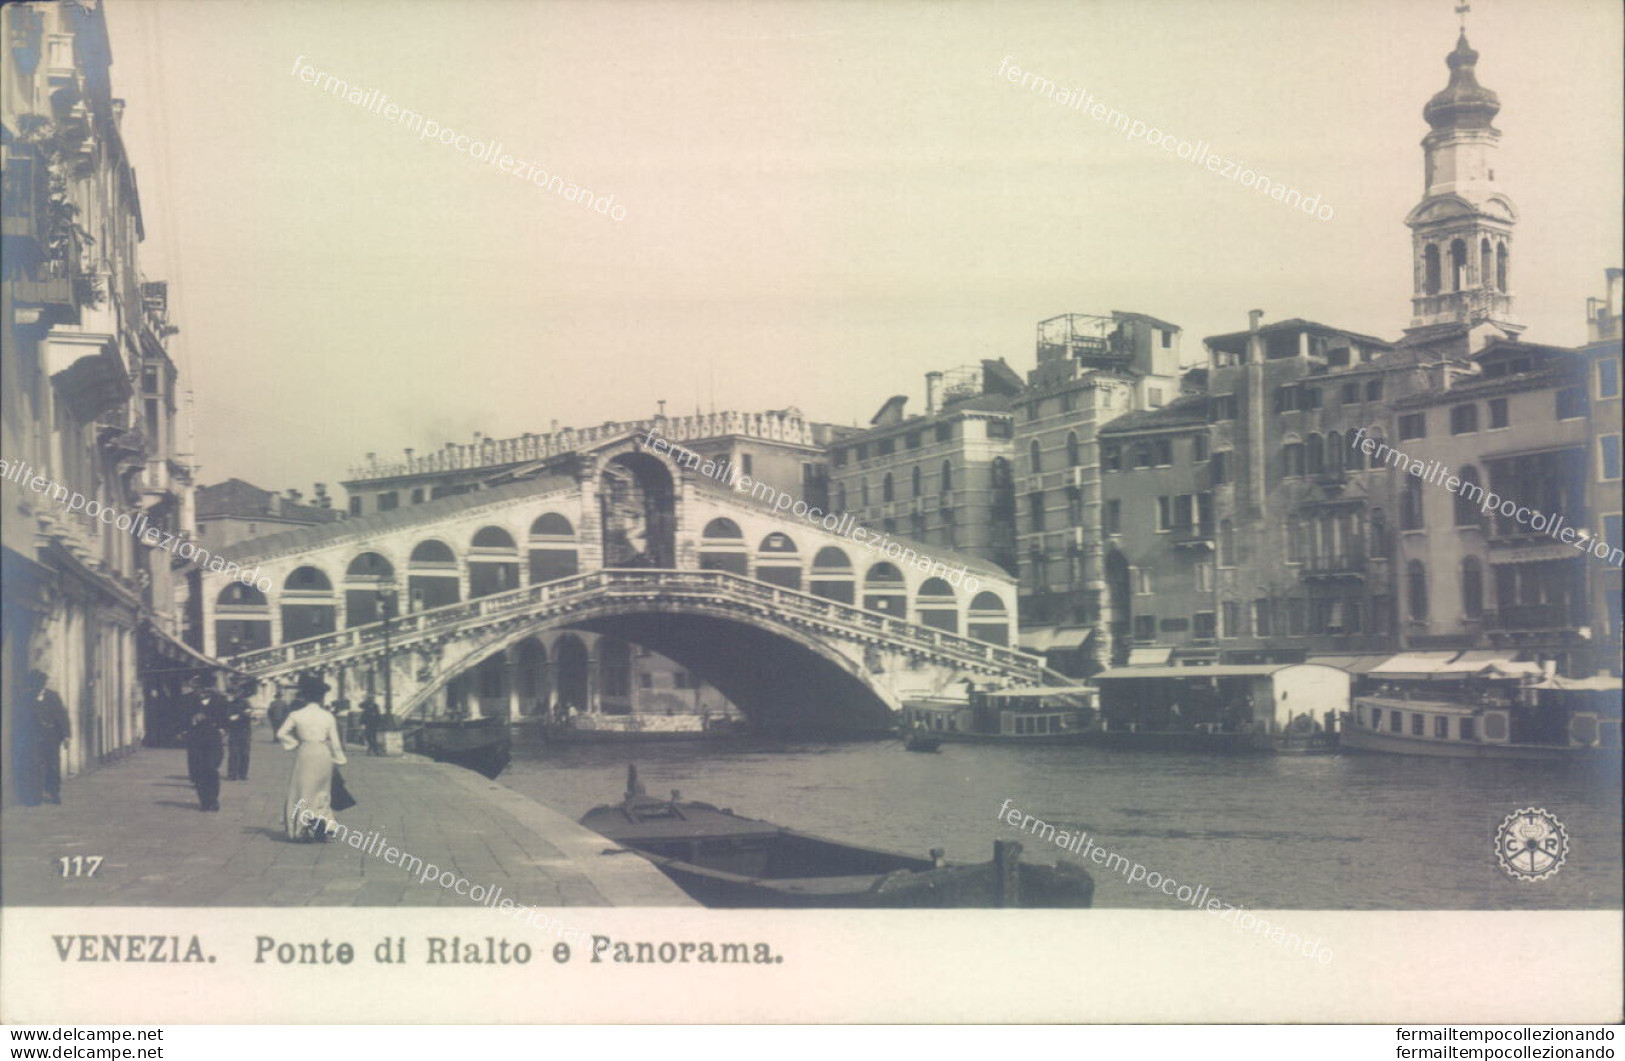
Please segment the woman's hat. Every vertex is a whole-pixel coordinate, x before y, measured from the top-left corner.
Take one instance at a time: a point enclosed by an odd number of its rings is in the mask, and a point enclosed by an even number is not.
[[[318,674],[304,674],[297,680],[296,695],[299,700],[317,703],[321,703],[331,688]]]

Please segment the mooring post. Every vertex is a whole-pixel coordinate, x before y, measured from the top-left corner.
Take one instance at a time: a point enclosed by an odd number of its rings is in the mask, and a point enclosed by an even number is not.
[[[1017,866],[1023,845],[1015,841],[995,841],[994,860],[994,891],[995,905],[1000,908],[1016,907],[1020,905],[1019,876]]]

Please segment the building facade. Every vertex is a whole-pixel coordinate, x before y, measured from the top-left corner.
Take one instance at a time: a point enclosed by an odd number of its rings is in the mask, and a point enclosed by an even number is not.
[[[180,642],[186,590],[162,541],[188,538],[192,530],[192,466],[175,447],[178,375],[166,345],[176,329],[169,319],[167,286],[143,280],[136,256],[144,230],[135,172],[119,130],[125,104],[110,92],[111,56],[103,13],[95,3],[13,3],[0,12],[7,33],[3,70],[3,275],[0,279],[0,391],[3,395],[3,514],[4,768],[18,776],[16,725],[23,682],[30,669],[42,670],[69,710],[73,731],[62,766],[69,777],[131,751],[147,732],[144,701],[166,670],[199,664]]]
[[[302,496],[296,488],[281,494],[260,488],[241,479],[233,478],[221,483],[197,488],[195,502],[198,539],[214,550],[248,539],[292,528],[333,522],[344,518],[344,513],[332,507],[325,484],[316,482],[314,504],[302,504]]]

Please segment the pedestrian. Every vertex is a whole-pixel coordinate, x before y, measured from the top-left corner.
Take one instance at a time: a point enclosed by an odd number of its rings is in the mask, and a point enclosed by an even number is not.
[[[273,743],[277,741],[277,733],[290,710],[288,703],[283,697],[281,685],[277,685],[274,690],[274,697],[268,706],[267,713],[267,719],[271,732],[271,739]]]
[[[201,811],[218,812],[220,808],[219,800],[220,784],[219,770],[224,754],[221,730],[216,719],[206,710],[200,709],[194,713],[186,736],[188,775],[197,792]]]
[[[19,778],[19,800],[27,805],[37,805],[43,800],[60,805],[61,751],[71,738],[71,719],[58,694],[50,688],[48,674],[38,669],[29,672],[25,688],[26,717],[19,719],[18,735],[26,746],[21,750],[27,759],[24,776]]]
[[[332,797],[334,767],[347,762],[334,717],[322,704],[330,688],[317,674],[306,674],[299,679],[294,697],[295,707],[279,728],[278,737],[285,749],[297,752],[290,777],[284,811],[284,825],[287,838],[297,842],[328,839],[328,826],[333,820]]]
[[[251,705],[248,698],[252,695],[255,683],[252,679],[240,679],[234,689],[235,695],[228,704],[225,729],[228,745],[227,780],[247,781],[248,775],[253,724]]]
[[[369,694],[361,703],[363,731],[369,755],[376,756],[383,754],[379,739],[379,733],[382,720],[382,714],[377,703]]]

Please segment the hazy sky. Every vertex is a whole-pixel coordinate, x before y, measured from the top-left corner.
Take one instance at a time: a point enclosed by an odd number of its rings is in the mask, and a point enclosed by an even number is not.
[[[205,482],[236,475],[273,488],[339,481],[366,452],[426,451],[481,430],[497,437],[654,413],[795,406],[814,419],[863,423],[889,394],[908,393],[917,412],[926,371],[1002,356],[1021,373],[1032,367],[1035,322],[1063,312],[1141,311],[1181,324],[1185,359],[1199,356],[1202,336],[1242,329],[1252,307],[1395,338],[1409,322],[1409,233],[1402,220],[1421,195],[1422,104],[1446,84],[1456,0],[1011,3],[527,2],[520,0],[108,0],[115,93],[130,101],[124,128],[138,169],[146,224],[145,274],[173,281],[178,360],[195,395],[195,443]],[[1476,0],[1469,25],[1482,83],[1501,94],[1499,180],[1521,210],[1512,266],[1518,309],[1534,341],[1583,342],[1585,302],[1621,257],[1621,6],[1614,0]],[[998,78],[1004,58],[1285,182],[1333,206],[1332,221],[1316,220]],[[604,194],[627,209],[618,223],[301,82],[290,71],[304,61]]]

